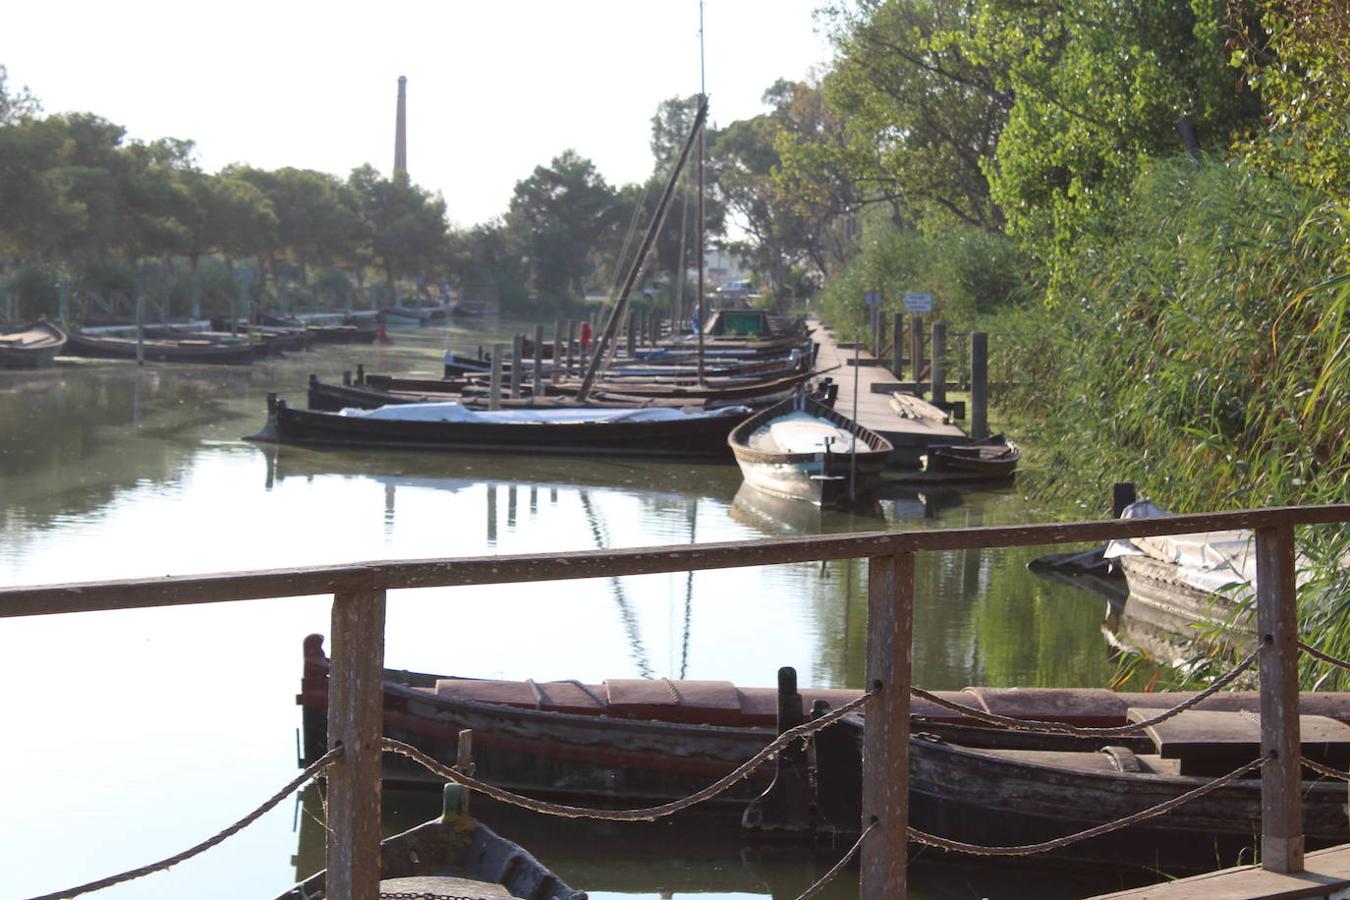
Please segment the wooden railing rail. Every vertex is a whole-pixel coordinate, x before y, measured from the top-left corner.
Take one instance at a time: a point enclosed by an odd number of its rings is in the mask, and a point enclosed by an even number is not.
[[[856,558],[869,559],[867,687],[877,692],[868,702],[864,739],[863,830],[875,825],[861,844],[860,890],[864,899],[902,900],[906,895],[911,661],[915,560],[917,552],[1106,541],[1111,539],[1249,528],[1256,532],[1258,631],[1265,648],[1260,660],[1262,729],[1263,867],[1280,872],[1300,872],[1304,866],[1300,795],[1294,526],[1350,522],[1350,503],[1150,518],[1017,526],[871,533],[552,554],[376,562],[302,568],[38,586],[0,588],[0,618],[327,594],[333,595],[329,722],[330,747],[341,745],[344,752],[328,771],[328,896],[342,900],[375,900],[379,895],[379,836],[382,693],[386,590],[565,580]]]

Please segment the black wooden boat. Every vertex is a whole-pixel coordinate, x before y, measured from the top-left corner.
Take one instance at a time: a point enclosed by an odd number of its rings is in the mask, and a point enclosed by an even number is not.
[[[460,788],[447,785],[442,816],[381,841],[381,896],[420,897],[510,897],[525,900],[585,900],[587,894],[573,890],[527,851],[460,810]],[[280,896],[277,900],[321,900],[327,896],[325,889],[326,873],[319,871]]]
[[[993,478],[1000,478],[1013,474],[1021,458],[1021,451],[1017,444],[1002,435],[997,435],[983,440],[957,444],[932,445],[927,448],[926,470],[930,472],[958,472]]]
[[[384,734],[414,745],[448,765],[456,759],[458,731],[473,729],[477,773],[482,780],[524,793],[582,802],[632,806],[677,799],[701,789],[759,751],[773,738],[781,701],[776,690],[705,681],[623,680],[600,684],[487,681],[385,670]],[[913,700],[910,823],[922,831],[970,843],[1002,846],[1042,841],[1120,818],[1187,792],[1259,756],[1259,727],[1249,715],[1260,708],[1259,692],[1238,692],[1206,698],[1199,707],[1137,736],[1097,738],[991,728],[924,699]],[[1177,869],[1233,863],[1260,838],[1260,778],[1249,776],[1166,815],[1062,851],[1058,857],[1078,861],[1138,861]],[[943,698],[1014,718],[1102,727],[1138,721],[1194,695],[1181,693],[1127,694],[1098,689],[969,688],[935,693]],[[832,812],[810,826],[839,832],[857,828],[861,725],[850,716],[813,739],[818,793],[809,801]],[[1309,693],[1301,695],[1305,756],[1343,769],[1350,760],[1350,693]],[[307,638],[300,702],[304,709],[304,754],[311,761],[326,751],[327,661],[318,635]],[[1309,776],[1303,784],[1304,828],[1311,846],[1344,841],[1347,828],[1344,785]],[[799,690],[802,716],[854,700],[856,690]],[[732,815],[769,780],[763,771],[710,803]],[[407,783],[425,779],[425,770],[397,757],[386,759],[386,780]]]
[[[392,405],[356,414],[296,410],[269,393],[267,422],[260,432],[246,439],[306,445],[431,450],[500,449],[527,453],[723,459],[729,456],[725,435],[750,411],[740,405],[712,410],[684,407],[537,410],[504,410],[483,414],[456,403]],[[426,414],[425,420],[394,418],[394,415]],[[454,416],[454,421],[437,417]]]
[[[812,398],[798,394],[746,419],[729,434],[728,443],[748,484],[769,493],[826,506],[837,505],[868,493],[879,484],[886,462],[893,449],[889,441]]]
[[[67,334],[56,326],[45,321],[19,326],[0,326],[0,368],[33,368],[49,365],[67,344]]]
[[[202,338],[184,337],[178,338],[146,339],[142,342],[144,359],[148,361],[167,362],[229,364],[249,364],[266,352],[261,345],[247,342],[228,343]],[[79,331],[69,333],[66,354],[73,356],[107,359],[136,359],[138,354],[136,338],[86,334]]]

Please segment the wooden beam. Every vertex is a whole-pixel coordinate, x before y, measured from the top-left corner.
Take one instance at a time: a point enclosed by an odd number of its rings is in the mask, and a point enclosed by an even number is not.
[[[1262,838],[1261,867],[1271,872],[1296,873],[1304,870],[1304,838],[1302,829],[1298,662],[1294,535],[1288,524],[1256,529],[1256,586],[1259,635],[1265,646],[1260,661],[1262,754],[1267,760],[1262,770]]]
[[[35,586],[0,587],[0,618],[127,608],[140,608],[326,594],[332,592],[551,581],[755,566],[945,550],[1106,541],[1119,538],[1350,521],[1350,503],[1119,520],[828,535],[611,550],[398,561],[374,561],[336,565]]]
[[[911,659],[915,560],[913,552],[869,559],[868,596],[867,688],[881,691],[866,707],[863,756],[862,829],[876,822],[877,830],[861,847],[860,895],[863,900],[903,900],[907,895],[907,830],[908,826]]]
[[[381,591],[335,594],[332,613],[332,661],[329,678],[328,747],[342,746],[343,753],[328,770],[326,893],[337,900],[377,900],[380,894],[381,744],[383,721],[383,667],[385,612],[385,593]]]

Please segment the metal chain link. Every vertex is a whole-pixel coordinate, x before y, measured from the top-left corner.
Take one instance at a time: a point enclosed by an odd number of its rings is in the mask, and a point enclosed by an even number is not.
[[[832,724],[862,706],[878,692],[873,690],[813,720],[784,732],[759,752],[727,775],[705,788],[685,798],[654,807],[622,810],[603,809],[556,804],[520,795],[486,783],[441,763],[411,745],[385,737],[381,745],[385,750],[406,756],[437,775],[500,801],[544,814],[572,818],[591,818],[606,821],[653,821],[699,804],[719,795],[750,775],[795,740],[802,740]]]
[[[1152,718],[1136,723],[1123,726],[1101,727],[1086,727],[1057,722],[1013,718],[992,713],[948,700],[920,688],[911,688],[911,693],[915,696],[972,718],[1014,730],[1062,733],[1085,737],[1125,736],[1138,733],[1149,727],[1167,720],[1196,705],[1226,687],[1255,663],[1264,647],[1260,645],[1233,669],[1200,693]]]
[[[1113,832],[1141,821],[1167,813],[1191,801],[1218,790],[1252,770],[1262,767],[1267,761],[1263,756],[1221,777],[1188,792],[1123,818],[1062,837],[1034,844],[1015,846],[989,847],[970,844],[932,835],[913,828],[908,829],[909,838],[919,843],[945,850],[985,856],[1028,856],[1062,848],[1084,840]]]

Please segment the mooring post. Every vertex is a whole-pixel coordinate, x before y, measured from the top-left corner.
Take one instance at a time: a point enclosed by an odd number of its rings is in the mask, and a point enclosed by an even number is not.
[[[981,332],[973,332],[970,337],[971,413],[970,412],[971,436],[977,440],[988,437],[987,410],[988,397],[987,384],[988,334]]]
[[[457,739],[457,752],[455,769],[465,775],[472,777],[475,772],[475,765],[473,759],[473,729],[463,729],[458,732]],[[470,813],[470,808],[472,792],[466,789],[461,789],[459,812],[467,817]]]
[[[1260,659],[1260,716],[1264,765],[1262,771],[1262,869],[1280,873],[1295,873],[1304,871],[1304,841],[1301,810],[1301,783],[1297,625],[1294,534],[1292,526],[1287,524],[1256,529],[1256,586],[1259,637],[1264,646]]]
[[[903,362],[904,358],[903,347],[904,325],[903,314],[898,312],[893,314],[892,321],[893,346],[892,361],[892,371],[896,379],[903,380]]]
[[[556,319],[555,324],[554,351],[551,372],[552,381],[556,383],[560,380],[563,374],[565,353],[564,348],[564,322]]]
[[[524,368],[523,360],[524,334],[516,334],[513,339],[513,349],[511,361],[510,384],[510,395],[512,399],[518,399],[521,394],[521,381]]]
[[[505,354],[506,345],[502,343],[497,343],[492,346],[489,392],[489,410],[496,410],[500,409],[502,382],[502,358]]]
[[[376,900],[380,894],[381,744],[383,725],[383,664],[386,597],[384,590],[335,594],[332,612],[332,649],[329,683],[328,747],[342,746],[343,752],[327,771],[328,788],[326,882],[327,896],[356,900]]]
[[[924,331],[922,315],[916,313],[911,316],[911,354],[912,380],[917,386],[922,380],[924,361]]]
[[[630,310],[627,315],[626,320],[625,334],[626,338],[626,351],[627,357],[631,360],[636,358],[636,334],[634,329],[636,312]]]
[[[1125,508],[1136,501],[1137,497],[1136,485],[1132,482],[1118,482],[1113,484],[1112,491],[1112,519],[1119,519],[1122,515]]]
[[[138,285],[137,292],[135,310],[136,336],[136,359],[138,366],[144,366],[144,314],[145,298]]]
[[[944,322],[933,322],[931,327],[932,331],[931,346],[931,400],[935,403],[942,403],[946,401],[945,392],[946,378],[945,365],[946,343],[946,327]]]
[[[534,370],[532,386],[532,394],[537,397],[545,396],[547,392],[544,382],[544,326],[536,324],[534,338]]]
[[[566,359],[567,373],[572,375],[575,371],[575,357],[578,347],[577,342],[578,328],[579,328],[577,320],[568,320],[567,327],[567,354]]]
[[[864,900],[904,900],[907,896],[907,854],[912,621],[914,590],[915,555],[911,552],[869,558],[868,597],[867,689],[880,692],[867,703],[864,732],[862,811],[862,828],[876,823],[876,832],[861,846],[860,895]]]

